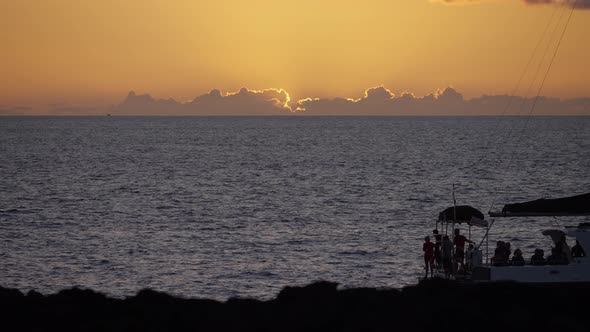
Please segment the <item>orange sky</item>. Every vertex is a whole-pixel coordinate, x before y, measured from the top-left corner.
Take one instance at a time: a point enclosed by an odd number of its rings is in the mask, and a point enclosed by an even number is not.
[[[47,0],[1,0],[0,7],[0,105],[41,105],[54,104],[105,105],[119,103],[130,90],[149,93],[160,98],[173,97],[180,101],[189,100],[214,88],[236,92],[241,86],[253,89],[284,88],[294,100],[307,97],[359,97],[367,87],[384,85],[395,92],[410,91],[417,95],[425,95],[439,88],[453,86],[467,97],[489,94],[503,94],[511,91],[556,6],[546,5],[530,6],[519,0],[482,1],[471,5],[446,5],[425,0],[367,0],[361,1],[319,0],[218,0],[214,1],[178,0]],[[565,98],[590,95],[590,42],[590,10],[576,10],[543,91],[544,95]]]

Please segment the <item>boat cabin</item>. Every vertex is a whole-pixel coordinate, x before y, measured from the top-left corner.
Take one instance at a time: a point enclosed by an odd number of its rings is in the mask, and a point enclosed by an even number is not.
[[[590,283],[590,259],[586,253],[583,257],[572,257],[570,253],[566,261],[561,264],[553,264],[549,262],[545,264],[534,264],[497,266],[487,264],[474,268],[469,279],[473,281],[512,281],[532,283]],[[541,199],[529,202],[510,204],[505,205],[501,212],[490,212],[489,215],[493,217],[542,217],[565,216],[590,216],[590,193],[580,195],[555,199]],[[576,239],[584,252],[590,254],[590,223],[583,222],[576,226],[568,227],[563,230],[544,230],[543,234],[551,237],[558,248],[561,237],[566,235]],[[567,250],[572,249],[567,246]]]
[[[531,283],[590,283],[590,227],[590,222],[583,222],[576,226],[568,227],[563,230],[544,230],[543,234],[551,237],[555,245],[556,253],[549,262],[542,260],[533,262],[523,259],[517,265],[506,260],[493,262],[489,257],[489,232],[494,223],[495,218],[488,223],[481,212],[470,206],[459,206],[455,205],[440,212],[437,224],[437,229],[440,223],[445,234],[448,234],[449,225],[454,230],[456,224],[467,223],[469,227],[469,235],[471,235],[471,227],[485,227],[486,231],[482,239],[475,247],[471,254],[469,267],[461,269],[459,261],[463,259],[455,255],[451,273],[443,266],[438,266],[437,276],[443,276],[442,270],[444,269],[444,277],[476,282],[497,281],[511,281]],[[590,193],[580,195],[554,199],[541,199],[522,203],[506,204],[501,211],[488,213],[493,218],[534,217],[572,216],[590,216]],[[576,239],[581,247],[584,254],[582,257],[572,257],[571,248],[565,242],[566,235]],[[483,249],[485,249],[485,263],[483,259]]]

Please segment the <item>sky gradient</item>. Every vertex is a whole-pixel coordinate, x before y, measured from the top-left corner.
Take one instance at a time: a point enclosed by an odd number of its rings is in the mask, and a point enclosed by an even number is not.
[[[300,106],[297,101],[306,99],[361,98],[366,89],[383,85],[396,95],[408,91],[417,97],[427,96],[451,86],[468,99],[486,95],[502,95],[511,93],[551,17],[568,17],[567,7],[556,4],[532,4],[539,1],[508,0],[486,1],[371,0],[359,1],[308,0],[286,1],[256,0],[251,1],[133,0],[82,0],[16,1],[0,0],[0,41],[3,51],[0,57],[0,110],[20,110],[20,114],[49,114],[56,109],[77,109],[81,116],[120,104],[130,90],[184,103],[188,102],[215,89],[238,92],[243,87],[253,91],[270,90],[288,92],[292,110]],[[542,93],[547,96],[567,99],[590,96],[590,44],[588,40],[590,13],[588,1],[579,0]],[[538,63],[533,63],[517,94],[530,96],[536,93],[533,76]],[[550,25],[548,31],[558,35],[562,26]],[[554,37],[546,49],[552,50],[558,38]]]

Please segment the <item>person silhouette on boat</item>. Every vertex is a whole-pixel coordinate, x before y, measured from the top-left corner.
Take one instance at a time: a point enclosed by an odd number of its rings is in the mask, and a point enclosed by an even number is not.
[[[576,244],[573,246],[571,250],[572,256],[573,257],[575,258],[586,257],[585,251],[584,250],[580,244],[578,240],[576,240]]]
[[[494,256],[492,260],[493,265],[500,266],[507,265],[509,261],[510,250],[507,246],[507,244],[503,241],[497,241],[497,246],[495,250],[494,251]]]
[[[562,235],[559,240],[556,244],[555,248],[557,252],[558,259],[561,265],[562,264],[568,264],[573,262],[571,251],[570,247],[569,246],[566,241],[566,236]]]
[[[448,235],[444,235],[442,240],[441,251],[442,263],[445,274],[445,276],[447,279],[451,277],[452,271],[452,256],[453,244],[450,239]]]
[[[534,265],[545,265],[546,261],[544,257],[544,251],[541,249],[535,249],[533,256],[531,258],[531,264]]]
[[[431,241],[429,236],[426,236],[424,239],[423,249],[424,253],[425,271],[425,278],[427,278],[430,271],[430,274],[431,278],[434,274],[434,249],[435,245]]]
[[[551,255],[548,256],[546,260],[547,264],[552,265],[562,265],[567,264],[567,260],[565,256],[561,250],[554,246],[551,250]]]
[[[473,244],[471,243],[470,243],[465,253],[465,267],[467,271],[471,271],[473,267],[473,261],[474,257],[473,257],[475,249]]]
[[[438,229],[434,229],[432,233],[433,233],[434,241],[434,262],[436,267],[441,267],[441,253],[442,237],[439,233]]]
[[[506,261],[510,261],[510,255],[512,254],[511,247],[511,243],[509,242],[505,242],[504,245],[504,253],[506,260]]]
[[[514,252],[514,253],[510,262],[511,262],[512,265],[516,266],[520,266],[525,265],[525,261],[521,250],[517,248]]]
[[[459,229],[454,229],[454,234],[455,256],[456,263],[460,265],[463,269],[464,267],[465,245],[466,242],[470,243],[474,243],[473,241],[469,240],[464,236],[461,234]]]

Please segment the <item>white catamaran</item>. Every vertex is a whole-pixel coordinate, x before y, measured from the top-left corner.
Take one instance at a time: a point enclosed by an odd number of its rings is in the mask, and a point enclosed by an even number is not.
[[[501,211],[490,211],[488,215],[494,219],[488,224],[481,212],[469,206],[454,206],[446,209],[440,213],[438,221],[444,230],[449,228],[454,229],[455,224],[467,223],[469,227],[476,226],[486,228],[485,234],[473,252],[469,269],[458,271],[454,268],[452,277],[458,280],[478,282],[501,281],[511,281],[529,283],[570,283],[590,284],[590,257],[586,254],[573,257],[568,247],[566,259],[556,262],[542,260],[538,262],[526,261],[516,264],[506,261],[499,262],[488,258],[483,262],[482,247],[485,241],[486,258],[488,257],[489,245],[488,246],[489,233],[496,218],[544,217],[573,216],[590,216],[590,193],[575,196],[553,199],[540,199],[522,203],[506,204]],[[575,238],[583,253],[590,253],[590,223],[582,222],[575,226],[566,227],[562,230],[544,230],[543,234],[551,237],[556,247],[560,246],[560,242],[566,235]]]
[[[563,258],[547,262],[543,259],[536,261],[525,261],[521,255],[516,263],[507,259],[511,252],[500,259],[489,259],[489,232],[494,223],[494,219],[488,224],[481,212],[470,206],[457,206],[455,201],[455,205],[446,209],[439,214],[437,225],[441,223],[444,233],[449,236],[449,225],[454,232],[455,224],[467,223],[471,234],[471,226],[486,227],[485,235],[470,254],[470,263],[466,269],[457,269],[461,266],[463,245],[455,245],[455,250],[459,249],[460,255],[453,254],[453,263],[451,267],[446,266],[445,275],[452,278],[475,282],[496,281],[512,281],[530,283],[583,283],[590,284],[590,222],[581,222],[576,226],[566,227],[562,230],[543,230],[543,234],[551,237],[555,245],[554,251]],[[575,196],[552,199],[541,199],[520,203],[506,204],[501,211],[489,212],[491,218],[501,218],[577,216],[590,216],[590,193]],[[534,99],[528,115],[532,115],[547,77],[578,1],[573,1],[564,1],[554,12],[514,91],[516,91],[530,64],[551,25],[555,26],[553,33],[558,37],[556,45]],[[573,256],[565,240],[567,235],[577,240],[576,254]],[[540,63],[544,61],[553,37],[549,36],[546,48]],[[439,262],[437,266],[437,274],[441,276],[445,266]],[[562,13],[553,25],[553,20],[557,11]],[[482,256],[484,240],[486,256],[485,263]],[[563,17],[563,31],[557,33]],[[438,249],[441,244],[440,238],[436,238]],[[567,7],[571,9],[568,15],[564,16]],[[539,64],[535,79],[541,67]],[[504,111],[510,106],[510,101]]]

